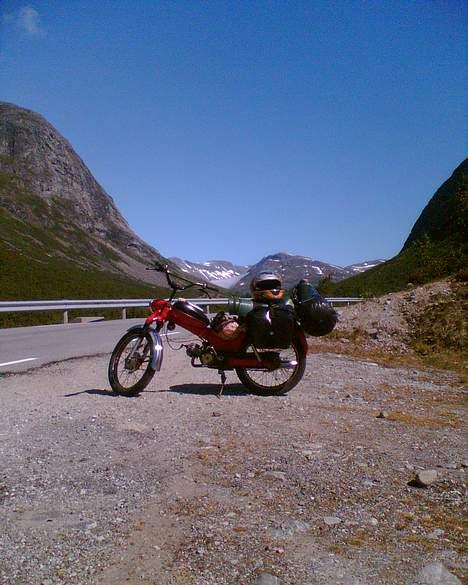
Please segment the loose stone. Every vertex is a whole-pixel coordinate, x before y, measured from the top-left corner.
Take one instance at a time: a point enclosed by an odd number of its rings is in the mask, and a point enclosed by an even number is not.
[[[341,523],[342,521],[340,518],[332,516],[328,516],[323,518],[324,523],[328,525],[329,526],[333,526]]]
[[[424,470],[417,473],[416,476],[407,484],[413,487],[426,488],[433,484],[437,479],[437,470]]]
[[[421,569],[416,578],[415,585],[462,585],[461,581],[456,576],[449,572],[443,564],[438,562],[435,562],[427,565]]]
[[[286,481],[286,475],[284,472],[276,471],[268,471],[264,473],[264,477],[273,479],[277,479],[284,482]]]
[[[280,579],[276,576],[273,575],[269,573],[261,573],[255,580],[253,585],[280,585]]]
[[[444,534],[444,530],[442,529],[435,529],[435,530],[431,532],[428,536],[428,538],[432,539],[436,539]]]

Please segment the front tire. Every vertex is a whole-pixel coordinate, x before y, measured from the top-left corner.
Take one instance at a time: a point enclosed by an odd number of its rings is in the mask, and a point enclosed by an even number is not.
[[[135,396],[145,388],[153,377],[155,372],[151,365],[154,354],[154,349],[151,336],[143,331],[128,331],[118,342],[111,356],[108,369],[108,376],[109,382],[113,390],[118,394],[126,396]]]
[[[282,350],[277,350],[283,364],[290,363],[291,365],[287,367],[282,367],[272,370],[260,370],[244,368],[236,368],[236,372],[242,384],[254,394],[266,396],[277,395],[284,395],[297,385],[301,379],[304,373],[306,364],[306,355],[302,346],[298,340],[294,340],[288,349]],[[258,350],[260,354],[262,350]],[[273,350],[266,350],[270,352]]]

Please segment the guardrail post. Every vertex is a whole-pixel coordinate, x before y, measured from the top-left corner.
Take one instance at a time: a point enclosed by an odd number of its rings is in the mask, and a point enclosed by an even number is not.
[[[64,324],[68,324],[68,312],[66,309],[63,313],[63,322]]]
[[[206,313],[209,317],[210,313],[210,305],[206,305]]]
[[[124,320],[128,317],[127,316],[126,308],[122,308],[121,318]]]

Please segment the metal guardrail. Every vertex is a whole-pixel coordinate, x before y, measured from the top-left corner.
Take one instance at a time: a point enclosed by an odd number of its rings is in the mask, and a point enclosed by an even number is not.
[[[122,319],[126,319],[126,310],[129,308],[142,308],[149,307],[150,302],[154,299],[105,299],[101,300],[51,300],[29,301],[4,301],[0,302],[0,312],[18,312],[41,311],[49,311],[56,310],[63,311],[63,322],[68,324],[68,311],[76,309],[101,309],[116,308],[122,310]],[[227,304],[228,298],[217,299],[215,304],[212,299],[202,298],[200,299],[190,299],[190,301],[200,305]]]
[[[106,299],[102,300],[51,300],[29,301],[0,301],[0,312],[14,312],[47,311],[57,310],[63,311],[64,319],[64,323],[68,323],[68,311],[75,309],[87,309],[116,308],[122,310],[122,318],[126,319],[126,309],[148,307],[152,299]],[[206,307],[209,314],[211,305],[226,305],[230,298],[197,298],[195,299],[186,299],[195,304]],[[363,301],[367,299],[356,297],[328,297],[327,300],[333,304],[349,304]]]

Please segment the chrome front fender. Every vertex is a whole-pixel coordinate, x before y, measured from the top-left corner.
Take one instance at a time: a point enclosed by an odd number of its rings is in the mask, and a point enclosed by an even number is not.
[[[142,332],[144,331],[149,334],[152,340],[152,345],[154,350],[153,355],[151,362],[151,368],[155,371],[160,371],[163,359],[163,345],[162,340],[160,334],[156,331],[152,329],[146,329],[141,325],[137,325],[128,329],[128,331],[138,331]]]

